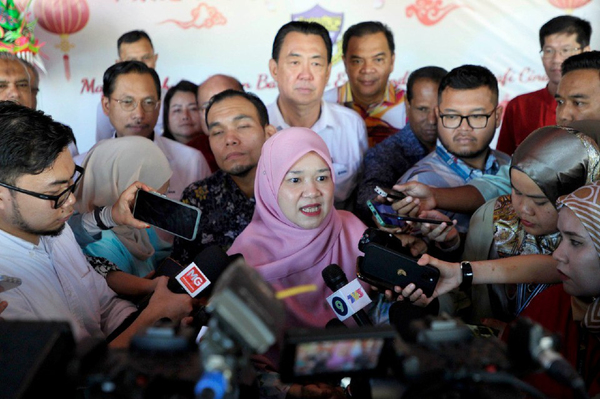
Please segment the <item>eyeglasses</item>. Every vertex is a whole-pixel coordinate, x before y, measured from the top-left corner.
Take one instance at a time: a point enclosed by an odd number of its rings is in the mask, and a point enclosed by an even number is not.
[[[466,119],[469,126],[473,129],[481,129],[486,127],[488,123],[489,118],[496,112],[497,108],[496,107],[493,111],[488,114],[477,114],[465,116],[454,114],[441,114],[438,116],[442,119],[442,124],[445,128],[454,129],[458,128],[462,123],[463,119]]]
[[[130,98],[123,99],[123,100],[112,98],[110,99],[118,102],[122,110],[127,112],[131,112],[135,110],[140,103],[143,111],[146,113],[152,112],[158,108],[159,102],[153,99],[149,98],[145,99],[140,102],[138,102]]]
[[[0,186],[32,196],[38,198],[51,201],[54,201],[54,209],[57,209],[63,206],[67,201],[70,196],[77,188],[83,176],[85,169],[77,165],[75,167],[75,173],[72,179],[75,182],[64,190],[64,191],[57,195],[50,195],[38,193],[27,190],[20,188],[4,183],[0,182]]]
[[[556,50],[552,48],[548,47],[541,50],[540,51],[541,57],[544,59],[553,58],[557,52],[562,58],[567,58],[579,51],[582,49],[579,47],[574,48],[568,47],[563,48],[559,50]]]

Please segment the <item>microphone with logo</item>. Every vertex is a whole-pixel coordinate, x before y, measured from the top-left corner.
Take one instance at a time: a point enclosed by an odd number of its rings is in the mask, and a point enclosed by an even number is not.
[[[323,269],[322,274],[323,279],[326,284],[334,293],[350,285],[346,276],[342,269],[336,264],[332,264]],[[345,316],[349,311],[348,306],[346,303],[345,298],[339,297],[335,297],[332,301],[332,307],[338,317],[341,316]],[[372,326],[372,323],[365,311],[361,309],[356,312],[352,315],[358,326]]]
[[[210,297],[214,284],[219,278],[223,272],[239,255],[229,256],[220,246],[214,245],[206,248],[197,255],[192,262],[185,268],[171,258],[167,258],[157,269],[157,276],[166,276],[170,278],[166,286],[174,293],[183,294],[187,293],[194,298],[202,299]],[[194,315],[193,327],[199,327],[207,324],[208,318],[203,305]],[[147,307],[152,294],[150,294],[140,301],[137,314]]]

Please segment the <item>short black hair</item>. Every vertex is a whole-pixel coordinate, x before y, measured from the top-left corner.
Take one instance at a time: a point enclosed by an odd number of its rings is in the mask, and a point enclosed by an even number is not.
[[[103,95],[106,97],[110,97],[114,91],[115,87],[114,87],[116,80],[120,75],[132,73],[143,74],[149,74],[153,78],[159,101],[161,97],[161,88],[160,79],[156,71],[140,61],[123,61],[110,66],[105,72],[103,76]]]
[[[590,51],[574,55],[568,58],[562,63],[561,70],[563,76],[569,72],[577,70],[588,69],[596,70],[600,71],[600,51]]]
[[[394,54],[395,50],[395,46],[393,34],[388,26],[378,21],[366,21],[353,25],[347,29],[343,36],[342,50],[344,55],[346,54],[349,42],[352,37],[362,37],[366,35],[378,33],[380,32],[385,34],[391,54]]]
[[[0,181],[7,184],[13,185],[20,176],[27,174],[35,175],[41,173],[52,165],[60,154],[71,143],[76,140],[71,128],[63,124],[56,122],[49,116],[40,111],[34,110],[10,101],[0,101]]]
[[[165,97],[163,101],[163,136],[174,140],[174,137],[171,132],[169,126],[169,113],[170,103],[173,96],[178,92],[185,92],[192,93],[197,100],[197,95],[198,85],[186,80],[182,80],[174,86],[173,86],[166,92]]]
[[[213,105],[222,101],[229,98],[238,97],[244,98],[252,103],[256,109],[259,117],[260,124],[264,127],[269,124],[269,118],[267,109],[265,105],[260,98],[251,92],[247,92],[230,89],[228,89],[215,95],[211,98],[206,109],[205,114],[205,120],[208,121],[208,115]]]
[[[498,93],[499,93],[497,80],[493,73],[486,67],[475,65],[463,65],[453,69],[444,76],[441,81],[438,90],[438,102],[441,102],[441,97],[444,90],[449,87],[450,88],[460,90],[465,90],[476,89],[484,86],[489,88],[496,100],[496,105],[498,101]]]
[[[554,18],[544,24],[540,29],[539,34],[540,48],[544,48],[545,38],[550,35],[560,33],[569,34],[575,34],[577,43],[583,48],[589,45],[592,32],[591,24],[587,21],[577,17],[568,15],[562,15]]]
[[[429,80],[439,85],[442,79],[448,72],[443,68],[435,66],[427,66],[418,69],[412,72],[409,76],[407,81],[406,100],[410,103],[413,97],[413,87],[416,82],[421,79]]]
[[[152,48],[154,49],[152,42],[149,36],[145,31],[141,30],[134,30],[125,33],[118,38],[117,45],[117,50],[120,57],[120,48],[123,43],[133,43],[138,41],[144,39],[148,40]]]
[[[278,61],[282,45],[287,34],[294,32],[298,32],[307,35],[316,35],[322,38],[326,47],[327,53],[327,61],[330,65],[332,57],[332,42],[328,30],[320,24],[315,22],[299,21],[291,21],[280,28],[275,37],[272,48],[272,60]]]

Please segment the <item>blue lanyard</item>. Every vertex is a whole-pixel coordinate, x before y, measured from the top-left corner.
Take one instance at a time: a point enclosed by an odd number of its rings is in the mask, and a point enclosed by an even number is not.
[[[442,160],[445,163],[458,175],[467,183],[470,179],[470,174],[467,174],[466,171],[458,166],[454,159],[449,156],[447,152],[443,150],[440,146],[436,146],[436,153]]]

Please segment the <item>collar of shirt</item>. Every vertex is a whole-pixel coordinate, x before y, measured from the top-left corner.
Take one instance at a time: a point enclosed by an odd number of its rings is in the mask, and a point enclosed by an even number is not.
[[[490,174],[495,175],[498,171],[500,166],[494,154],[494,151],[490,148],[483,171],[470,166],[460,159],[452,154],[449,153],[438,139],[436,150],[436,153],[445,164],[466,181],[479,177],[485,174]]]
[[[383,100],[379,103],[370,105],[366,111],[367,113],[380,106],[391,106],[403,101],[404,101],[405,92],[395,86],[395,85],[388,81]],[[359,105],[354,103],[352,92],[349,81],[339,88],[338,95],[338,103],[341,103],[348,107],[357,106],[363,109]]]
[[[334,127],[330,104],[322,100],[321,102],[320,117],[310,129],[317,133],[329,127]],[[271,123],[276,126],[277,131],[279,131],[290,127],[286,122],[277,104],[277,100],[273,103],[272,108],[274,118],[272,118]]]

